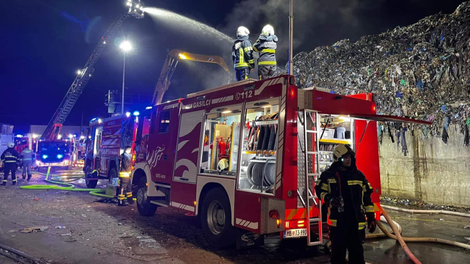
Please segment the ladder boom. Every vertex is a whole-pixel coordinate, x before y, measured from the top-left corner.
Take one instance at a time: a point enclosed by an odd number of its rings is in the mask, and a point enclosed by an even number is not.
[[[92,75],[94,71],[94,67],[106,45],[108,40],[111,42],[118,29],[129,15],[130,14],[125,13],[120,15],[119,15],[101,38],[82,70],[79,71],[77,75],[50,121],[49,122],[41,138],[44,139],[56,139],[60,131],[60,128],[70,113]]]

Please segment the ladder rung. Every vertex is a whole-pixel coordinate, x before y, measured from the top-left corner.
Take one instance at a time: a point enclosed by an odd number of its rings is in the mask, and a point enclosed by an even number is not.
[[[307,151],[307,154],[317,154],[320,152],[311,151]]]
[[[311,218],[309,219],[310,223],[313,223],[320,222],[320,218]]]
[[[317,133],[317,131],[313,130],[304,130],[308,133]]]

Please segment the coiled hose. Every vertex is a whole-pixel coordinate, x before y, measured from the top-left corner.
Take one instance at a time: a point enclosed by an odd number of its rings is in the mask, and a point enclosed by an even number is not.
[[[73,184],[65,182],[66,181],[60,180],[54,180],[50,179],[50,173],[51,167],[48,167],[47,174],[46,172],[46,177],[44,180],[45,182],[54,184],[56,185],[32,185],[20,186],[21,189],[36,190],[54,190],[73,191],[77,191],[88,192],[93,195],[101,197],[109,198],[113,198],[115,196],[111,195],[106,195],[104,189],[79,188],[76,188]],[[73,177],[76,178],[82,178],[82,176],[78,177]]]

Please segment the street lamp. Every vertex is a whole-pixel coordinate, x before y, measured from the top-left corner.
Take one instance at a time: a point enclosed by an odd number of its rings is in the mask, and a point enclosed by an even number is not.
[[[123,51],[123,72],[122,91],[122,99],[121,114],[124,115],[124,101],[125,83],[125,68],[126,56],[127,52],[131,51],[132,50],[132,46],[130,42],[126,41],[124,41],[120,44],[119,48]]]

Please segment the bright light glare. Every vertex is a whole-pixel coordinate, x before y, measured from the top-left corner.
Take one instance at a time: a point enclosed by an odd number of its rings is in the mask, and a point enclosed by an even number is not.
[[[233,112],[230,110],[225,110],[227,111],[223,111],[222,114],[227,114]]]
[[[34,134],[32,135],[33,139],[35,139],[39,137],[39,135],[38,134]]]
[[[18,138],[22,138],[24,136],[20,134],[17,134],[16,137]]]
[[[102,119],[98,119],[98,123],[101,124],[102,123]]]
[[[68,136],[69,138],[73,138],[74,137],[73,134],[69,134]]]
[[[183,54],[181,53],[178,55],[180,59],[186,60],[188,58]]]
[[[130,117],[131,113],[130,112],[126,112],[126,116],[129,117]]]
[[[144,109],[148,110],[152,109],[152,106],[148,106]]]
[[[59,140],[62,138],[62,135],[59,134],[57,137]]]
[[[119,47],[121,47],[119,48],[125,52],[131,51],[133,48],[130,42],[126,41],[123,41],[120,45]]]
[[[59,159],[63,158],[63,155],[62,154],[58,154],[57,157]]]
[[[48,155],[42,155],[42,159],[47,159],[48,157]]]
[[[82,73],[81,70],[77,70],[76,74],[77,72],[77,75],[80,75]]]
[[[133,114],[135,116],[139,116],[140,115],[139,111],[134,111]]]

